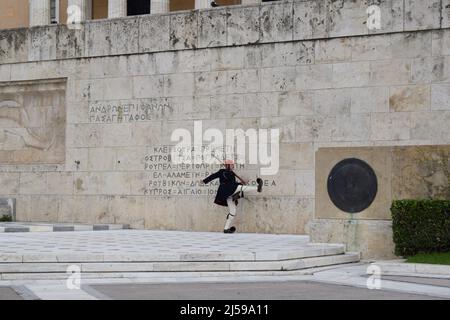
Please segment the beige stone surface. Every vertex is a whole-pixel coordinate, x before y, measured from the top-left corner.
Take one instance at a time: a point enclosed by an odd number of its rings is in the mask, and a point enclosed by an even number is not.
[[[315,63],[326,63],[337,62],[350,61],[352,58],[352,38],[335,38],[337,39],[325,40],[319,40],[315,42]]]
[[[46,194],[47,176],[47,172],[24,172],[20,174],[20,194]]]
[[[0,173],[0,194],[6,195],[17,194],[19,191],[19,182],[20,174],[18,173],[13,173],[4,172]]]
[[[74,183],[73,182],[73,172],[47,172],[47,194],[56,195],[54,194],[69,195],[73,194]]]
[[[278,99],[278,104],[279,112],[280,116],[289,116],[308,115],[313,114],[314,110],[314,93],[306,91],[307,92],[284,92],[279,94]]]
[[[280,168],[303,169],[314,169],[314,149],[312,143],[281,143],[280,148]]]
[[[434,56],[448,55],[450,52],[450,37],[448,33],[444,30],[437,30],[432,33],[432,52]]]
[[[312,199],[305,197],[289,197],[285,198],[277,197],[264,197],[262,200],[263,206],[257,205],[257,197],[251,197],[251,201],[247,201],[242,210],[238,211],[237,222],[243,232],[285,233],[290,234],[303,234],[306,232],[305,227],[312,217],[313,213],[313,203]],[[219,224],[221,224],[224,216],[219,214]],[[267,214],[270,210],[271,214]]]
[[[139,42],[139,46],[140,52],[159,51],[163,51],[169,49],[169,37],[167,36],[169,29],[170,17],[163,15],[151,15],[146,17],[142,17],[141,20],[139,32],[140,36]]]
[[[315,179],[316,181],[315,197],[316,201],[315,210],[315,218],[339,219],[343,220],[348,219],[372,219],[376,220],[385,219],[390,219],[390,213],[389,209],[392,201],[391,183],[392,166],[389,148],[325,148],[317,150],[316,155]],[[378,184],[378,189],[376,198],[370,207],[362,212],[351,215],[340,210],[332,203],[328,195],[327,186],[328,175],[332,169],[337,163],[346,158],[357,158],[366,162],[372,167],[377,176]]]
[[[389,104],[390,110],[394,112],[413,111],[422,111],[430,109],[430,87],[425,85],[420,86],[413,86],[395,87],[391,87],[389,100]]]
[[[450,118],[450,112],[446,111],[442,111],[440,112],[423,112],[411,113],[411,139],[416,140],[427,141],[431,141],[435,144],[447,144],[450,131],[449,127],[447,124]]]
[[[372,115],[371,120],[371,140],[380,141],[387,141],[391,140],[395,141],[408,140],[410,139],[411,116],[410,113],[404,112],[400,112],[396,113],[377,113]],[[416,101],[419,103],[421,101]]]
[[[407,198],[420,199],[424,198],[447,199],[450,197],[450,167],[449,163],[450,155],[450,148],[447,146],[424,146],[420,147],[404,147],[393,149],[393,170],[395,174],[392,177],[392,190],[394,199],[403,199]]]
[[[373,220],[391,220],[390,208],[392,200],[407,199],[439,198],[444,199],[448,198],[450,190],[450,173],[448,164],[450,148],[444,145],[442,146],[419,146],[385,147],[347,148],[327,148],[319,149],[316,153],[316,165],[315,218],[336,219]],[[375,172],[378,182],[378,190],[376,198],[369,208],[359,213],[353,214],[344,213],[332,204],[327,192],[327,179],[330,171],[338,162],[347,158],[358,158],[369,164]]]
[[[279,2],[271,5],[261,6],[259,14],[260,16],[260,42],[270,42],[283,40],[284,41],[288,41],[293,39],[293,2]]]
[[[374,61],[370,63],[370,78],[369,85],[378,85],[381,83],[385,85],[405,85],[409,84],[411,72],[411,61],[406,59],[399,59],[395,60],[384,60]]]
[[[435,0],[422,1],[418,0],[405,0],[405,30],[418,29],[436,28],[440,26],[441,8],[441,1]]]
[[[249,6],[250,7],[236,8],[231,8],[228,10],[227,31],[227,45],[239,45],[243,44],[256,43],[260,38],[259,7]]]
[[[360,251],[362,259],[391,259],[396,257],[394,253],[394,244],[392,238],[392,224],[390,221],[378,220],[324,219],[313,219],[308,224],[308,229],[313,242],[318,242],[345,243],[348,251]]]
[[[448,84],[437,84],[432,86],[431,91],[431,106],[432,110],[450,110],[450,91],[449,93],[450,85]]]
[[[352,88],[350,93],[351,97],[351,113],[366,113],[389,112],[389,87],[367,87],[365,88]]]
[[[0,80],[3,81],[9,81],[11,77],[11,66],[9,65],[0,65]]]

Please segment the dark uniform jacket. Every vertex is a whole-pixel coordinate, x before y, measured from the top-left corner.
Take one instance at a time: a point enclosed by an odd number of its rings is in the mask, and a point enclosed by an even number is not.
[[[218,178],[219,178],[220,184],[216,196],[214,203],[218,205],[224,206],[228,206],[227,201],[226,201],[228,197],[234,194],[237,188],[241,183],[236,182],[236,177],[234,172],[230,170],[222,169],[217,172],[204,179],[203,182],[206,184]]]

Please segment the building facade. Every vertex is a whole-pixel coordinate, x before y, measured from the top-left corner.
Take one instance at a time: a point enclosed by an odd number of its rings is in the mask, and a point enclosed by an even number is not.
[[[361,251],[364,258],[393,257],[390,203],[394,198],[450,198],[450,2],[446,0],[354,0],[350,1],[300,0],[237,5],[186,11],[161,13],[126,17],[124,6],[114,19],[87,20],[75,25],[49,25],[47,12],[41,26],[0,31],[0,197],[15,200],[16,219],[26,221],[126,223],[138,228],[204,231],[221,231],[227,210],[212,204],[216,185],[202,186],[198,182],[215,168],[199,165],[174,165],[171,161],[172,132],[179,127],[193,131],[200,121],[203,128],[232,129],[271,128],[280,130],[280,168],[277,174],[264,176],[264,195],[243,201],[239,214],[241,232],[309,234],[315,242],[346,242],[349,251]],[[351,213],[339,209],[331,199],[328,183],[332,169],[344,159],[361,159],[372,168],[376,176],[376,196],[367,208]],[[253,182],[259,173],[257,165],[245,165],[237,170]]]
[[[0,3],[0,29],[28,27],[43,24],[66,24],[68,16],[68,8],[72,5],[80,6],[82,10],[82,20],[93,20],[154,13],[162,13],[211,7],[211,1],[181,0],[42,0],[2,0]],[[257,3],[261,0],[216,0],[217,5],[222,6]]]

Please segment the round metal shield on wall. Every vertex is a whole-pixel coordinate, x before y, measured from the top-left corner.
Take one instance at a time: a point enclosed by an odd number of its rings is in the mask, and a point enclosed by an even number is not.
[[[327,183],[328,194],[333,204],[341,210],[348,213],[358,213],[368,208],[372,203],[376,197],[378,186],[376,174],[369,164],[359,159],[354,158],[350,158],[341,161],[334,166],[329,175]]]

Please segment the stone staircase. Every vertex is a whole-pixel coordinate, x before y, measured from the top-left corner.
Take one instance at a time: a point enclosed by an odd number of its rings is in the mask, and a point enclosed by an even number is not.
[[[357,262],[361,259],[359,253],[346,253],[344,244],[321,244],[309,243],[309,236],[287,235],[262,235],[244,234],[226,235],[218,233],[206,233],[123,230],[119,231],[95,232],[39,233],[17,235],[13,242],[22,246],[22,252],[15,254],[5,252],[4,248],[0,249],[0,280],[68,279],[67,270],[79,270],[84,278],[133,278],[153,273],[186,272],[254,272],[252,273],[290,271]],[[39,251],[40,244],[48,250],[40,253],[27,249],[28,240]],[[82,251],[83,244],[77,247],[76,243],[88,240],[87,250]],[[70,239],[75,241],[71,247]]]

